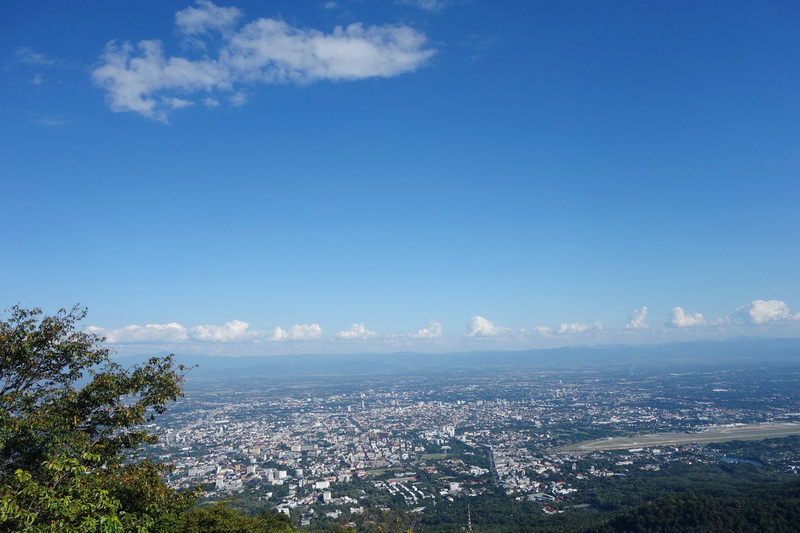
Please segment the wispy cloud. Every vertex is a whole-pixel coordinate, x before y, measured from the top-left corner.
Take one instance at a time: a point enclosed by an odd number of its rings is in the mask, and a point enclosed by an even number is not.
[[[603,325],[600,321],[589,324],[577,323],[563,323],[557,327],[541,326],[535,326],[530,328],[516,329],[496,325],[482,316],[474,316],[467,324],[468,331],[465,337],[484,338],[497,338],[514,339],[518,341],[530,340],[536,338],[543,338],[566,337],[576,335],[597,333],[603,331]]]
[[[57,66],[59,62],[57,60],[47,57],[43,54],[36,52],[30,47],[23,46],[16,49],[15,52],[15,59],[20,63],[45,67],[50,67]]]
[[[594,332],[603,331],[603,323],[597,322],[590,324],[576,323],[569,324],[563,323],[552,332],[558,335],[572,335],[590,332]]]
[[[532,336],[537,337],[542,337],[547,338],[553,336],[553,328],[546,326],[535,326],[527,330]]]
[[[396,3],[400,5],[410,5],[429,12],[440,12],[452,2],[445,0],[396,0]]]
[[[40,125],[51,127],[56,127],[63,126],[66,122],[63,118],[46,117],[42,117],[34,120],[34,123]]]
[[[375,77],[391,77],[416,70],[435,53],[427,46],[425,34],[405,25],[365,26],[359,23],[334,28],[330,33],[292,26],[281,20],[260,18],[239,27],[243,13],[236,8],[219,7],[209,1],[202,1],[176,14],[176,29],[193,48],[201,51],[199,58],[167,57],[159,40],[143,40],[137,44],[109,42],[102,57],[102,65],[93,71],[94,82],[106,90],[108,103],[113,111],[132,111],[152,119],[166,121],[171,112],[211,98],[218,102],[217,93],[230,93],[232,105],[241,105],[246,99],[241,87],[250,85],[288,83],[304,84],[324,80],[351,81]]]
[[[186,35],[201,35],[213,30],[225,34],[232,31],[243,16],[242,11],[235,7],[220,7],[207,0],[197,0],[197,7],[189,7],[175,14],[175,25],[179,33]]]

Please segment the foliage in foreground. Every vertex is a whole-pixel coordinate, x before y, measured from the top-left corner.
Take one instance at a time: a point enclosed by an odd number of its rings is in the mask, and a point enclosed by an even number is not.
[[[53,316],[43,316],[40,309],[25,310],[14,306],[7,320],[0,321],[0,531],[63,532],[148,532],[173,531],[182,513],[194,502],[195,494],[175,492],[160,479],[167,467],[146,461],[132,461],[130,453],[143,444],[156,442],[156,437],[141,426],[166,409],[166,404],[182,395],[181,384],[187,368],[173,365],[172,357],[153,358],[141,366],[126,370],[110,360],[108,350],[99,346],[102,339],[92,334],[77,330],[76,325],[86,314],[77,307],[69,311],[63,309]]]

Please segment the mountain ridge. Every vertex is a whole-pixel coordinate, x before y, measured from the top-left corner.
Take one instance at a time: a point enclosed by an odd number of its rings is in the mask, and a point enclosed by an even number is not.
[[[550,370],[569,364],[634,364],[640,366],[682,364],[700,365],[762,360],[800,362],[800,338],[766,338],[738,337],[721,341],[707,340],[629,345],[587,345],[512,351],[484,350],[430,354],[417,352],[314,354],[264,356],[213,356],[175,353],[176,363],[193,367],[192,376],[205,378],[246,376],[250,377],[328,374],[361,374],[392,372],[433,371],[452,369],[503,369],[534,366]],[[113,360],[124,366],[131,366],[155,355],[165,355],[165,353],[119,357]]]

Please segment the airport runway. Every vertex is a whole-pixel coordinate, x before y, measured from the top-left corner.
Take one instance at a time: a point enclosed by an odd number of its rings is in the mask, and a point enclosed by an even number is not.
[[[563,447],[559,451],[594,451],[639,448],[696,443],[694,444],[730,441],[735,440],[757,440],[782,437],[793,435],[800,435],[800,423],[766,423],[768,424],[724,426],[710,429],[695,433],[670,433],[650,434],[628,437],[618,437],[600,440],[586,441]]]

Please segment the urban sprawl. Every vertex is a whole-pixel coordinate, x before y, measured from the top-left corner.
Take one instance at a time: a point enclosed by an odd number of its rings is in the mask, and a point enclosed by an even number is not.
[[[510,498],[540,502],[542,513],[558,513],[579,501],[584,482],[597,477],[624,476],[635,470],[660,470],[667,462],[716,462],[726,459],[714,447],[695,443],[659,444],[657,439],[620,450],[575,450],[575,443],[633,435],[682,432],[691,434],[755,424],[783,424],[781,436],[800,432],[800,408],[795,375],[788,377],[779,370],[736,368],[728,370],[638,373],[630,371],[543,371],[531,370],[483,372],[456,371],[416,375],[373,375],[362,377],[255,378],[223,381],[189,380],[186,398],[164,418],[159,418],[160,443],[147,451],[151,456],[175,466],[168,483],[180,488],[205,485],[208,500],[244,494],[295,518],[301,526],[328,519],[346,524],[369,509],[403,509],[405,513],[425,513],[442,502],[477,496],[488,490],[502,489]],[[797,454],[775,458],[785,472],[798,473]]]

